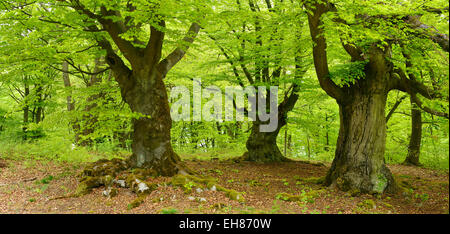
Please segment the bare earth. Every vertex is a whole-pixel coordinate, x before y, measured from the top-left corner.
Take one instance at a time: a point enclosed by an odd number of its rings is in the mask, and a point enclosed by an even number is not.
[[[83,165],[76,165],[43,161],[17,161],[0,159],[0,213],[141,213],[295,213],[299,214],[306,213],[409,213],[449,213],[449,173],[427,169],[397,165],[390,165],[389,167],[405,191],[395,195],[389,194],[380,196],[368,195],[352,196],[347,193],[324,187],[311,182],[300,181],[299,178],[321,177],[325,175],[328,167],[299,162],[268,164],[262,164],[245,162],[237,163],[230,162],[189,160],[186,164],[202,174],[218,178],[221,186],[244,193],[245,203],[229,199],[223,192],[215,191],[192,192],[186,195],[182,188],[167,185],[171,178],[160,177],[151,180],[160,186],[148,196],[143,204],[133,209],[128,209],[128,205],[138,196],[125,188],[118,188],[118,195],[109,199],[102,195],[103,187],[94,189],[92,193],[81,197],[50,200],[52,198],[69,194],[74,191],[78,183],[77,175],[81,172]],[[300,201],[284,201],[276,194],[285,193],[296,195],[315,194]]]

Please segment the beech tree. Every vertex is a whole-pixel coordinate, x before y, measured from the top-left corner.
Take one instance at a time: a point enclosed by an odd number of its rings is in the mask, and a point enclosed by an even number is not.
[[[395,62],[393,58],[400,60],[408,59],[403,56],[414,52],[418,49],[411,46],[405,40],[427,42],[419,49],[443,53],[448,52],[448,36],[421,22],[421,16],[426,13],[436,14],[442,12],[446,9],[439,9],[407,2],[398,5],[392,4],[388,11],[384,3],[375,1],[365,1],[360,4],[355,2],[349,3],[344,1],[335,4],[328,1],[308,1],[304,3],[308,13],[308,21],[313,44],[314,64],[318,80],[322,89],[338,103],[340,111],[340,128],[334,160],[325,180],[326,185],[333,186],[345,191],[352,190],[369,193],[395,192],[397,187],[390,170],[386,167],[384,157],[386,133],[386,122],[385,113],[386,101],[389,91],[396,89],[408,93],[416,104],[424,111],[448,118],[447,110],[445,106],[441,110],[428,107],[418,96],[428,99],[442,98],[448,102],[448,95],[441,92],[436,92],[420,80],[412,79],[408,76],[412,71]],[[350,58],[350,62],[343,66],[336,65],[330,69],[330,65],[327,59],[327,35],[326,31],[330,26],[338,28],[340,44]],[[403,11],[411,4],[417,7],[418,12]],[[383,5],[383,8],[377,7],[377,4]],[[342,74],[343,78],[339,79]]]
[[[216,24],[208,35],[219,49],[221,55],[226,59],[222,62],[229,64],[236,83],[242,87],[254,86],[256,91],[258,86],[275,86],[284,87],[282,100],[278,105],[278,121],[275,131],[267,132],[260,131],[261,125],[265,125],[269,121],[262,121],[257,115],[252,124],[251,131],[246,143],[246,151],[240,160],[263,162],[290,161],[281,152],[277,144],[277,137],[280,131],[287,123],[287,115],[294,107],[299,97],[300,83],[308,68],[306,50],[303,45],[304,41],[303,37],[305,14],[297,11],[300,5],[292,2],[276,1],[267,1],[263,3],[259,1],[247,0],[249,1],[238,1],[234,4],[226,3],[223,18],[217,18]],[[248,108],[238,106],[234,103],[236,109],[243,109],[244,113],[248,114]],[[259,95],[257,91],[255,95]]]
[[[93,56],[103,55],[108,66],[98,71],[90,72],[82,70],[79,66],[69,63],[73,68],[90,75],[99,74],[110,68],[119,86],[123,99],[137,116],[133,119],[132,154],[128,162],[132,167],[151,168],[159,174],[168,176],[189,171],[181,162],[179,156],[172,150],[170,132],[172,123],[164,79],[169,71],[182,59],[200,31],[200,24],[204,19],[209,8],[197,1],[110,1],[56,0],[54,1],[21,1],[5,4],[7,12],[4,16],[22,23],[32,32],[36,32],[38,38],[45,41],[50,51],[46,56],[55,60],[66,60],[78,52],[82,53],[91,50],[97,50]],[[79,41],[77,49],[73,42],[74,38]],[[64,48],[72,51],[70,53],[64,52]],[[167,23],[171,23],[173,27],[166,27]]]
[[[142,115],[132,121],[134,126],[132,149],[133,153],[130,160],[132,167],[147,167],[156,170],[159,174],[169,176],[185,171],[181,164],[179,156],[172,149],[170,138],[170,131],[172,123],[168,101],[167,91],[163,80],[172,67],[176,65],[183,57],[200,30],[200,25],[196,22],[191,23],[188,31],[181,44],[164,58],[163,53],[163,46],[166,29],[167,12],[161,11],[165,4],[162,0],[148,3],[136,3],[116,1],[112,2],[104,1],[95,2],[88,5],[76,0],[71,1],[61,1],[68,4],[78,13],[89,18],[91,24],[87,27],[92,31],[106,31],[112,40],[113,44],[105,37],[98,37],[97,44],[106,51],[106,62],[112,70],[115,78],[119,85],[123,99],[130,107],[132,111]],[[130,39],[124,38],[123,34],[132,31],[141,31],[145,24],[150,26],[150,35],[147,42],[140,41],[137,35],[132,35]],[[150,13],[146,22],[135,18],[140,10]],[[123,58],[116,53],[114,46],[121,52]]]

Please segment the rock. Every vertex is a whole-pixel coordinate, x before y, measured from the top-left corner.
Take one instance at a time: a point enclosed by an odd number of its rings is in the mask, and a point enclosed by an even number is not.
[[[189,195],[188,200],[193,201],[195,200],[195,197],[191,196],[190,197]]]
[[[214,185],[209,189],[212,191],[217,191],[217,189],[215,185]]]
[[[114,197],[116,196],[118,192],[117,193],[117,189],[109,187],[110,188],[108,188],[102,192],[103,196],[110,198]]]
[[[205,202],[208,201],[204,198],[199,198],[198,201],[201,202]]]
[[[126,185],[125,180],[114,180],[114,183],[118,184],[120,187],[126,187]]]
[[[204,191],[200,188],[197,188],[196,191],[198,193],[200,193]]]
[[[146,183],[143,182],[138,179],[136,179],[136,182],[138,186],[137,191],[137,192],[141,192],[142,193],[147,191],[148,189],[149,191],[149,188]]]

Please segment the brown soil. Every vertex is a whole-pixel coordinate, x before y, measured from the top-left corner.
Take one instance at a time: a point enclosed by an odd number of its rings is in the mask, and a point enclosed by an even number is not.
[[[79,179],[76,175],[81,172],[83,165],[79,166],[63,163],[56,163],[41,161],[22,161],[2,160],[6,167],[0,168],[0,213],[168,213],[172,212],[181,213],[346,213],[449,213],[449,173],[407,166],[395,165],[389,166],[404,191],[394,195],[385,194],[381,196],[369,195],[352,196],[351,194],[324,187],[313,182],[306,182],[301,178],[322,177],[326,174],[328,167],[300,162],[292,162],[265,164],[246,162],[235,163],[231,162],[190,160],[185,163],[202,174],[219,178],[219,184],[228,189],[244,192],[245,203],[229,199],[224,192],[212,191],[193,192],[189,194],[184,193],[183,188],[167,185],[171,178],[163,177],[151,179],[151,183],[158,183],[159,187],[147,196],[143,204],[133,209],[128,209],[128,204],[136,199],[137,195],[125,188],[118,188],[118,195],[109,199],[102,195],[104,187],[96,188],[89,194],[78,198],[50,199],[70,194],[75,190]],[[279,193],[298,195],[298,201],[285,201],[280,198]],[[188,198],[195,197],[194,201]],[[198,201],[203,198],[207,201]]]

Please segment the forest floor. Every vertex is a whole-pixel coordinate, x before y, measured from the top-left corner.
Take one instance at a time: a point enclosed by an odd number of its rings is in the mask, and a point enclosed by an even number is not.
[[[81,197],[52,200],[52,198],[68,194],[75,190],[78,183],[78,175],[82,170],[84,164],[75,164],[34,160],[13,160],[0,158],[0,213],[168,213],[301,213],[325,213],[329,214],[368,213],[399,213],[403,214],[430,213],[449,213],[449,173],[440,171],[400,165],[388,165],[398,181],[405,189],[400,194],[370,195],[355,196],[314,183],[314,178],[323,177],[326,173],[329,165],[318,165],[302,162],[293,162],[266,164],[244,162],[236,163],[229,161],[185,159],[186,164],[202,174],[218,178],[219,184],[226,188],[242,192],[246,202],[239,202],[228,198],[223,191],[195,191],[187,195],[182,188],[167,185],[171,178],[159,177],[152,180],[160,185],[157,189],[151,192],[140,206],[130,209],[128,205],[138,196],[126,188],[118,188],[117,196],[109,198],[102,195],[104,187],[96,188],[90,193]],[[296,195],[297,201],[284,201],[281,193]]]

